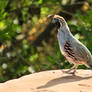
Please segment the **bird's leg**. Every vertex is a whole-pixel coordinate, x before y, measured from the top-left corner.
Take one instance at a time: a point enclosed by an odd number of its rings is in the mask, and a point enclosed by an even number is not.
[[[74,67],[74,68],[73,72],[71,72],[69,73],[75,75],[77,67],[78,66]]]
[[[65,73],[76,75],[75,74],[77,68],[77,65],[75,64],[72,68],[67,71],[62,71]],[[73,71],[73,72],[70,71],[74,70]]]

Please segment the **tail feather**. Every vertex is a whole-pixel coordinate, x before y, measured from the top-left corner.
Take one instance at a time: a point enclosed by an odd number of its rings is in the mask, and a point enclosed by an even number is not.
[[[92,69],[92,65],[89,65],[90,69]]]
[[[88,64],[89,68],[91,68],[92,70],[92,60],[91,60],[87,62],[89,63]]]

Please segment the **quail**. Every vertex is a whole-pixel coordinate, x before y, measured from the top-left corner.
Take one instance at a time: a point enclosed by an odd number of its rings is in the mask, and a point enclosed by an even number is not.
[[[49,15],[49,17],[52,17],[52,23],[53,23],[57,26],[58,30],[58,34],[57,34],[59,46],[60,48],[60,50],[63,56],[70,62],[74,64],[74,66],[69,70],[66,72],[70,72],[72,70],[74,71],[72,72],[74,75],[78,65],[83,64],[91,68],[92,68],[92,56],[90,52],[79,40],[74,37],[70,31],[70,30],[64,18],[58,15]]]

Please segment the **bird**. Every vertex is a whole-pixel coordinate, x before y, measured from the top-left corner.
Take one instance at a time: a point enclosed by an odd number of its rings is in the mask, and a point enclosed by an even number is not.
[[[67,73],[71,73],[72,72],[69,72],[73,70],[72,74],[75,74],[76,70],[78,66],[79,65],[83,64],[92,69],[92,57],[91,53],[85,45],[84,47],[84,43],[83,45],[79,40],[74,37],[69,28],[67,23],[63,17],[58,15],[49,15],[48,18],[52,18],[52,23],[56,25],[54,26],[56,26],[58,31],[57,36],[60,49],[60,50],[62,54],[66,59],[68,62],[69,60],[69,62],[74,64],[74,66],[67,71]]]

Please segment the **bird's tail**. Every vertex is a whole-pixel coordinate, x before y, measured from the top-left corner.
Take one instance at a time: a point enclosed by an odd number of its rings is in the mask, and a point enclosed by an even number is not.
[[[89,65],[90,69],[92,69],[92,65]]]
[[[90,69],[91,68],[92,70],[92,61],[88,61],[88,65]]]

